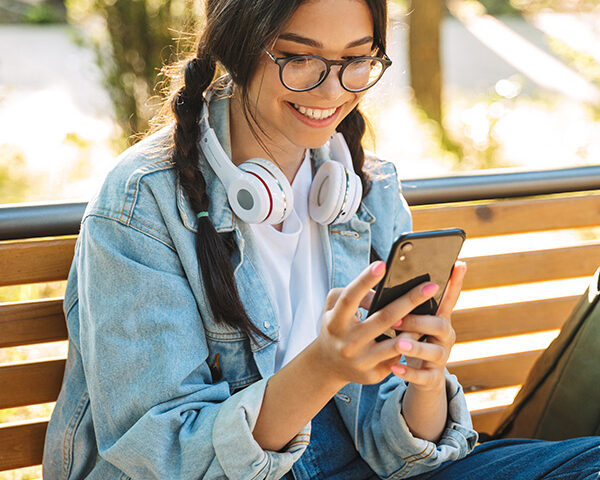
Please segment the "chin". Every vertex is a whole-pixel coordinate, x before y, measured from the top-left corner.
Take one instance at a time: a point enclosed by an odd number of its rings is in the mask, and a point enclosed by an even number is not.
[[[331,128],[331,127],[325,130],[317,132],[310,132],[313,134],[305,135],[305,148],[318,148],[326,144],[334,133],[337,131],[337,124],[336,127]]]

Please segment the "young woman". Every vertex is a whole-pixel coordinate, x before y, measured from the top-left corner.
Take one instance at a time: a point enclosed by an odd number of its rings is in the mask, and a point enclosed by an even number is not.
[[[70,338],[65,380],[48,429],[44,455],[44,479],[353,479],[388,478],[472,479],[598,478],[598,438],[557,443],[516,441],[490,442],[474,450],[476,439],[460,385],[445,369],[455,336],[450,321],[466,268],[458,263],[437,317],[409,315],[410,310],[433,295],[438,287],[426,282],[366,320],[363,315],[386,268],[382,261],[370,262],[372,251],[384,259],[397,235],[412,228],[408,209],[400,194],[395,170],[392,165],[366,156],[361,146],[365,123],[357,107],[365,91],[377,82],[390,62],[385,53],[386,0],[322,0],[274,2],[270,0],[208,0],[206,25],[195,56],[184,67],[184,84],[172,98],[173,123],[127,151],[85,213],[64,301]],[[378,343],[374,339],[391,326],[401,326],[405,335]]]

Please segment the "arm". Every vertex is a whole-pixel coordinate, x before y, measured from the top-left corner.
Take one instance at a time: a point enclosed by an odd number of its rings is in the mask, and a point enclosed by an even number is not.
[[[389,375],[391,366],[398,362],[400,355],[393,341],[377,343],[375,339],[396,319],[403,316],[435,292],[430,288],[418,287],[362,322],[355,315],[359,307],[368,307],[372,297],[372,288],[383,276],[386,265],[382,262],[375,262],[344,289],[334,289],[328,296],[319,337],[291,362],[271,378],[254,432],[254,437],[261,446],[274,450],[282,448],[305,423],[312,419],[334,394],[348,383],[373,384],[379,383]]]
[[[268,450],[278,451],[286,445],[325,405],[346,383],[324,374],[317,364],[314,346],[310,346],[275,374],[268,383],[258,419],[253,432],[254,437],[261,447]],[[303,439],[308,445],[308,438]]]
[[[257,419],[267,380],[263,379],[232,395],[226,382],[214,382],[207,361],[209,350],[197,304],[176,252],[154,238],[113,220],[93,215],[85,219],[80,236],[80,250],[77,263],[79,299],[80,331],[75,333],[79,338],[100,460],[108,462],[132,478],[156,479],[239,478],[276,479],[284,475],[305,448],[302,444],[294,445],[279,453],[264,450],[253,440],[252,430]]]

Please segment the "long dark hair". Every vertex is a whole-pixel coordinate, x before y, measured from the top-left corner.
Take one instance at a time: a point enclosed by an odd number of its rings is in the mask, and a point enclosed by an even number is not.
[[[254,119],[248,96],[248,87],[258,65],[263,46],[274,41],[282,28],[305,0],[206,0],[206,25],[198,41],[195,56],[185,63],[183,74],[183,84],[171,97],[170,104],[174,120],[172,158],[181,184],[195,213],[208,210],[209,202],[205,181],[198,167],[198,122],[205,91],[214,80],[219,69],[227,71],[240,92],[244,113],[247,119]],[[245,332],[251,338],[266,337],[250,320],[241,301],[235,282],[231,256],[234,246],[231,236],[219,235],[208,218],[199,218],[196,247],[199,264],[206,292],[215,321],[222,322]],[[337,129],[343,134],[351,152],[355,171],[361,179],[365,196],[371,186],[368,177],[363,171],[364,153],[361,142],[365,131],[365,119],[356,107],[340,124]],[[374,49],[380,52],[385,50],[387,14],[386,0],[365,0],[372,12],[374,27]]]

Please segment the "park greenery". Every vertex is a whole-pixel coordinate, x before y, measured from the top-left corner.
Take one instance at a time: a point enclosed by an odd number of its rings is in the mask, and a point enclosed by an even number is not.
[[[155,116],[164,100],[166,82],[161,73],[165,66],[174,63],[191,50],[201,18],[203,1],[193,0],[23,0],[8,3],[0,0],[0,10],[5,9],[14,21],[37,23],[61,22],[66,18],[70,23],[81,27],[79,41],[93,47],[104,76],[105,87],[110,95],[122,134],[120,141],[115,142],[114,149],[118,151],[133,143],[148,129],[150,120]],[[444,99],[440,47],[440,27],[443,17],[449,14],[445,0],[393,0],[396,10],[407,16],[409,34],[408,54],[415,115],[422,120],[424,130],[430,131],[429,140],[439,145],[439,154],[451,158],[456,169],[485,168],[503,165],[498,143],[493,134],[500,104],[515,103],[514,99],[505,99],[494,91],[488,92],[486,99],[477,101],[493,106],[484,121],[489,128],[485,145],[449,124],[450,103]],[[520,15],[548,9],[555,11],[590,10],[596,7],[596,0],[461,0],[462,3],[472,3],[492,15]],[[1,202],[19,201],[26,197],[28,185],[22,153],[13,147],[3,146],[0,170]],[[550,39],[553,50],[591,82],[600,84],[600,67],[596,59],[584,53],[576,51],[558,40]]]
[[[96,25],[89,38],[97,53],[99,63],[104,73],[106,85],[113,101],[118,120],[124,133],[128,138],[147,129],[151,118],[155,115],[161,100],[160,95],[159,73],[162,67],[173,62],[176,56],[176,50],[181,42],[189,47],[187,40],[194,36],[188,32],[193,32],[201,11],[197,1],[192,0],[65,0],[70,20],[75,24]]]

